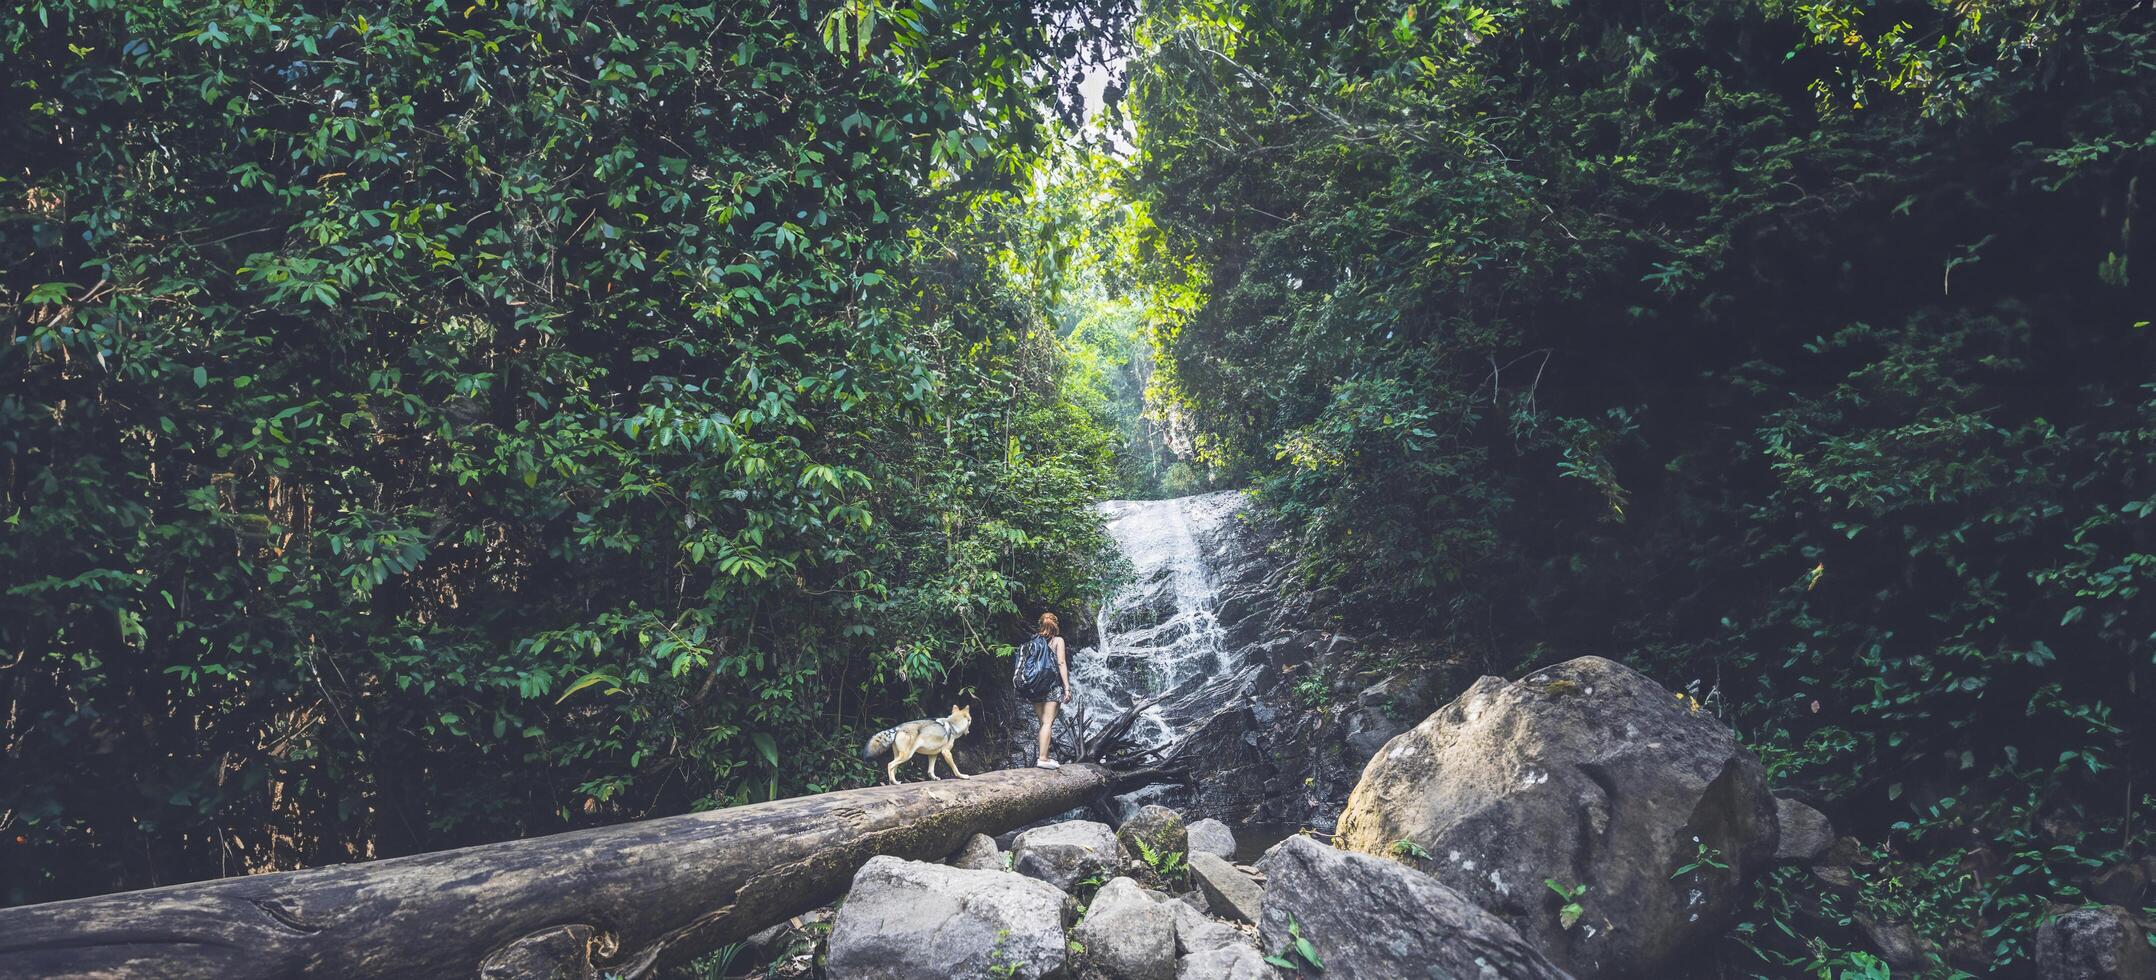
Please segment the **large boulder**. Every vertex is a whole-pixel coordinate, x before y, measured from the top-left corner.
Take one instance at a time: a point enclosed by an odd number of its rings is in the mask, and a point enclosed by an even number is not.
[[[1054,978],[1068,975],[1066,929],[1076,910],[1071,898],[1049,884],[1003,872],[966,870],[881,855],[872,858],[857,872],[828,939],[827,973],[834,980],[946,980],[951,977],[1003,975],[1030,978]]]
[[[1105,824],[1093,821],[1073,820],[1027,830],[1016,837],[1011,846],[1012,863],[1011,870],[1049,883],[1066,892],[1075,891],[1091,877],[1104,879],[1117,873],[1121,863],[1118,841],[1113,831]]]
[[[1122,980],[1168,980],[1177,974],[1176,916],[1169,904],[1147,894],[1132,878],[1118,877],[1104,885],[1088,905],[1086,914],[1074,934],[1086,963],[1101,973]]]
[[[2110,906],[2094,906],[2071,910],[2039,928],[2036,944],[2037,971],[2047,980],[2145,980],[2156,975],[2156,955],[2149,947],[2142,928],[2127,910]]]
[[[1201,852],[1214,854],[1224,858],[1232,858],[1236,853],[1237,841],[1229,827],[1220,820],[1208,818],[1187,824],[1186,833],[1189,851],[1193,853]]]
[[[1181,814],[1171,808],[1157,804],[1144,804],[1126,819],[1116,833],[1116,839],[1132,857],[1143,856],[1144,850],[1138,845],[1142,843],[1157,857],[1163,858],[1170,853],[1182,853],[1188,850],[1187,830]]]
[[[1288,837],[1269,851],[1258,865],[1266,877],[1260,925],[1263,950],[1288,950],[1297,935],[1309,942],[1323,964],[1325,976],[1387,978],[1451,977],[1478,980],[1549,980],[1568,976],[1511,927],[1433,878],[1399,864],[1328,847],[1304,836]]]
[[[1368,764],[1339,822],[1339,843],[1352,850],[1410,860],[1478,905],[1502,917],[1569,970],[1584,978],[1667,975],[1686,946],[1722,932],[1737,913],[1742,885],[1772,861],[1779,837],[1774,804],[1760,762],[1711,714],[1623,665],[1588,656],[1535,672],[1517,683],[1484,676],[1453,702],[1394,739]],[[1582,907],[1573,915],[1560,914],[1574,901]],[[1577,897],[1562,898],[1549,880]]]

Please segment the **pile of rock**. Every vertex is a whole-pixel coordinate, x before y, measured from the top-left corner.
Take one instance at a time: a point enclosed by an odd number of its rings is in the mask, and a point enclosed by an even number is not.
[[[1095,978],[1102,980],[1253,980],[1285,974],[1267,961],[1322,964],[1331,975],[1354,977],[1446,975],[1517,980],[1550,980],[1567,976],[1511,928],[1429,876],[1397,863],[1347,853],[1306,837],[1293,837],[1272,848],[1254,868],[1234,864],[1235,841],[1229,829],[1209,820],[1187,825],[1175,811],[1155,806],[1136,813],[1118,829],[1084,819],[1038,827],[1017,835],[1007,856],[989,838],[976,836],[946,866],[877,856],[861,869],[836,917],[828,942],[827,974],[835,980],[943,980],[950,977]]]
[[[1188,823],[1164,806],[1142,807],[1117,829],[1086,820],[1034,828],[1012,838],[1007,857],[987,838],[974,839],[953,861],[967,870],[878,858],[862,871],[830,935],[829,975],[838,979],[1003,975],[1029,977],[1222,978],[1277,976],[1304,968],[1347,977],[1457,976],[1513,980],[1664,975],[1685,949],[1730,922],[1745,880],[1777,859],[1782,808],[1794,830],[1786,850],[1819,852],[1832,829],[1769,794],[1761,766],[1710,713],[1611,660],[1583,658],[1512,681],[1486,677],[1451,704],[1385,742],[1363,771],[1332,846],[1309,837],[1289,837],[1251,867],[1234,864],[1234,836],[1215,822]]]
[[[1851,894],[1866,850],[1806,801],[1770,794],[1760,762],[1708,710],[1619,664],[1590,656],[1509,680],[1487,677],[1413,727],[1392,735],[1370,757],[1329,845],[1309,836],[1289,837],[1251,866],[1237,864],[1235,835],[1215,820],[1193,822],[1158,804],[1141,807],[1118,828],[1083,820],[1032,828],[1007,839],[1008,854],[986,836],[973,839],[945,866],[878,857],[861,870],[829,936],[828,976],[841,980],[1003,976],[1089,980],[1230,980],[1301,975],[1539,980],[1674,976],[1686,970],[1687,956],[1734,921],[1749,883],[1776,864],[1805,867],[1830,893]],[[2156,976],[2156,964],[2137,916],[2114,905],[2060,911],[2034,943],[2041,975],[2076,980],[2120,980]],[[1901,975],[1961,960],[1954,938],[1920,937],[1905,923],[1841,915],[1796,910],[1801,927],[1875,950]],[[2106,876],[2103,898],[2124,906],[2139,898],[2146,884],[2138,867]]]
[[[1235,866],[1222,855],[1235,852],[1233,834],[1215,820],[1186,825],[1181,815],[1166,807],[1146,806],[1117,827],[1080,819],[1033,828],[1016,835],[1007,854],[989,837],[976,835],[945,866],[877,856],[861,869],[836,917],[828,944],[827,971],[835,979],[903,980],[971,976],[1132,978],[1136,980],[1247,980],[1272,975],[1255,943],[1261,889],[1254,870]]]

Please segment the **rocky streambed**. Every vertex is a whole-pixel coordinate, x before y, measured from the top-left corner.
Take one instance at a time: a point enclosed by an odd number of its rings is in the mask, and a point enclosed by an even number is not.
[[[1139,574],[1102,613],[1096,646],[1078,655],[1079,694],[1095,717],[1159,696],[1141,736],[1156,745],[1182,741],[1185,776],[995,840],[979,836],[942,864],[874,858],[838,907],[759,937],[758,956],[791,961],[791,975],[844,979],[965,977],[1168,978],[1705,978],[1723,975],[1703,951],[1732,927],[1766,874],[1808,874],[1829,885],[1848,881],[1862,848],[1806,802],[1774,796],[1759,760],[1704,706],[1613,660],[1585,656],[1506,679],[1428,665],[1385,671],[1381,632],[1350,633],[1329,617],[1326,596],[1297,590],[1234,494],[1110,506],[1111,526]],[[2143,920],[2129,907],[2065,909],[2038,936],[2039,976],[2082,980],[2156,978]],[[1803,935],[1859,936],[1897,976],[1916,976],[1940,962],[1943,943],[1889,920],[1796,909],[1789,924]]]
[[[1779,864],[1831,875],[1838,845],[1827,819],[1803,803],[1771,795],[1760,764],[1709,711],[1619,663],[1587,656],[1509,679],[1487,677],[1378,748],[1348,796],[1335,833],[1291,835],[1245,865],[1231,827],[1156,803],[1136,806],[1118,824],[1069,818],[996,840],[978,836],[942,864],[877,857],[861,869],[837,911],[807,930],[776,930],[759,941],[793,946],[801,972],[842,980],[941,980],[954,977],[1103,978],[1202,980],[1303,976],[1362,978],[1663,978],[1716,976],[1692,955],[1736,918],[1751,882]],[[2073,910],[2049,925],[2038,943],[2045,977],[2127,980],[2155,975],[2141,923],[2128,909]]]

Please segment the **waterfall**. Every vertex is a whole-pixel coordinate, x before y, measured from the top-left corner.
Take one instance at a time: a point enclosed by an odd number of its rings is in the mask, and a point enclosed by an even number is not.
[[[1136,742],[1148,746],[1164,744],[1225,703],[1242,698],[1257,667],[1244,665],[1225,648],[1216,610],[1215,557],[1206,550],[1224,524],[1236,520],[1245,503],[1238,490],[1163,500],[1118,500],[1099,504],[1111,536],[1135,570],[1135,578],[1108,598],[1099,615],[1096,645],[1080,651],[1071,665],[1074,705],[1095,722],[1116,716],[1138,701],[1167,692],[1169,696],[1144,712],[1131,734]]]

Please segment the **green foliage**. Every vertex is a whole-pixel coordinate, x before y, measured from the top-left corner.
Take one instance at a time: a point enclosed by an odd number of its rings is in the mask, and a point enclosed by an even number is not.
[[[1281,952],[1265,957],[1265,962],[1298,975],[1306,969],[1320,973],[1324,972],[1324,965],[1314,944],[1301,935],[1299,924],[1291,914],[1288,919],[1290,937],[1288,942]]]
[[[1330,707],[1334,699],[1333,687],[1326,677],[1324,672],[1315,665],[1311,665],[1293,685],[1292,692],[1301,703],[1314,710],[1323,711]]]
[[[1678,867],[1669,877],[1673,880],[1698,870],[1703,867],[1719,870],[1727,870],[1730,866],[1722,858],[1722,851],[1702,841],[1695,839],[1696,851],[1694,859]]]
[[[1427,861],[1432,859],[1431,853],[1421,845],[1407,839],[1401,839],[1393,842],[1388,849],[1390,853],[1420,861]]]
[[[1018,977],[1025,964],[1021,961],[1009,959],[1009,955],[1003,947],[1010,937],[1010,929],[1000,929],[996,934],[989,955],[988,971],[991,976],[1005,978]]]
[[[1590,5],[1158,2],[1147,4],[1130,91],[1139,152],[1124,184],[1162,260],[1140,266],[1158,320],[1155,382],[1204,457],[1256,485],[1309,583],[1338,591],[1344,618],[1423,637],[1433,662],[1464,659],[1496,673],[1583,653],[1622,655],[1731,721],[1784,781],[1844,801],[1862,838],[1891,843],[1896,874],[1863,879],[1864,902],[1980,936],[1955,953],[1972,973],[2025,964],[2041,904],[2076,900],[2091,865],[2145,854],[2149,806],[2116,786],[2148,783],[2147,724],[2129,708],[2156,655],[2156,625],[2138,595],[2150,558],[2148,461],[2156,428],[2147,276],[2136,277],[2138,178],[2150,170],[2156,36],[2127,3]],[[1715,954],[1728,972],[1825,968],[1800,916]],[[1961,860],[2011,854],[2003,875],[1949,874]]]
[[[1552,878],[1545,878],[1546,887],[1556,894],[1561,904],[1557,915],[1562,928],[1569,930],[1580,920],[1584,913],[1582,901],[1589,887],[1585,884],[1565,885]]]
[[[1133,836],[1132,840],[1139,849],[1141,858],[1149,869],[1161,878],[1172,883],[1181,881],[1188,873],[1186,852],[1180,851],[1159,852],[1142,838]]]
[[[330,7],[192,2],[25,3],[0,16],[0,118],[11,164],[0,180],[0,305],[10,323],[0,358],[0,641],[6,753],[0,824],[25,839],[4,864],[0,903],[413,851],[836,786],[856,777],[853,728],[994,669],[1013,620],[1043,605],[1080,609],[1101,572],[1102,537],[1089,507],[1111,478],[1108,435],[1062,395],[1068,363],[1035,314],[1038,288],[980,260],[998,233],[973,206],[1023,186],[1059,63],[1109,36],[1116,6],[953,2],[812,6],[546,3]]]
[[[689,974],[697,980],[725,980],[734,972],[735,962],[749,947],[745,941],[736,941],[722,946],[710,953],[696,959],[688,968]]]
[[[1044,156],[1035,187],[1011,236],[1016,256],[1008,263],[1041,280],[1044,310],[1070,359],[1069,399],[1114,436],[1119,497],[1140,499],[1195,490],[1195,486],[1168,487],[1168,474],[1176,459],[1169,443],[1171,424],[1151,387],[1154,368],[1149,306],[1129,293],[1132,243],[1144,228],[1142,219],[1113,188],[1124,168],[1119,158],[1085,141],[1098,133],[1082,130],[1056,142]]]

